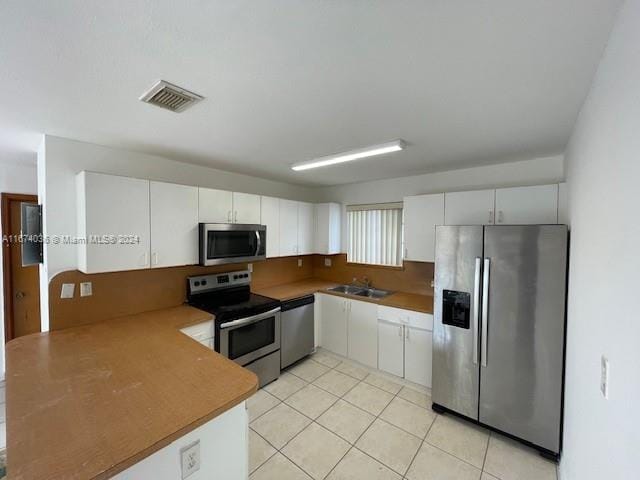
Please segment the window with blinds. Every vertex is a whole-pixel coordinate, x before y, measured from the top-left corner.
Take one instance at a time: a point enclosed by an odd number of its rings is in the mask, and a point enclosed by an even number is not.
[[[403,241],[402,232],[402,203],[393,203],[391,204],[361,205],[347,206],[348,224],[348,247],[347,258],[348,262],[391,266],[402,266]]]

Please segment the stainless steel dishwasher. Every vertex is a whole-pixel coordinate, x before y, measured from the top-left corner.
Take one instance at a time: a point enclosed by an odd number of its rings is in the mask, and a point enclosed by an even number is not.
[[[283,369],[313,352],[314,346],[314,296],[310,295],[301,298],[285,301],[281,305],[281,368]]]

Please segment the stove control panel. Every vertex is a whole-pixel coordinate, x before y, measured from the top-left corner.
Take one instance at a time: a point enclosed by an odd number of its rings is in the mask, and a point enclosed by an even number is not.
[[[188,294],[203,293],[219,289],[235,286],[249,285],[251,281],[251,273],[247,270],[239,271],[224,273],[212,274],[188,277]]]

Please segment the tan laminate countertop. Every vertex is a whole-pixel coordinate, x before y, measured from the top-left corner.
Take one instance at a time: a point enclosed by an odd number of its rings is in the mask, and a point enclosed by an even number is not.
[[[365,301],[382,305],[395,307],[419,312],[433,314],[433,297],[428,295],[422,295],[403,292],[395,292],[388,296],[381,299],[373,299],[369,298],[343,294],[326,290],[337,285],[337,283],[314,278],[295,282],[261,289],[256,289],[255,293],[280,300],[288,300],[319,292]]]
[[[233,407],[252,395],[257,389],[257,376],[181,333],[178,329],[212,319],[210,314],[188,306],[179,306],[58,331],[21,337],[8,343],[6,348],[7,414],[7,470],[9,480],[70,479],[100,479],[109,478]]]

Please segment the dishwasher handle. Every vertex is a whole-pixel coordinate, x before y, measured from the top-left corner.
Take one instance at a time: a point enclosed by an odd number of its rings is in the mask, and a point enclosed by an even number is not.
[[[315,299],[314,295],[309,295],[304,297],[303,297],[285,301],[281,302],[281,310],[282,312],[290,310],[296,308],[314,303]]]

